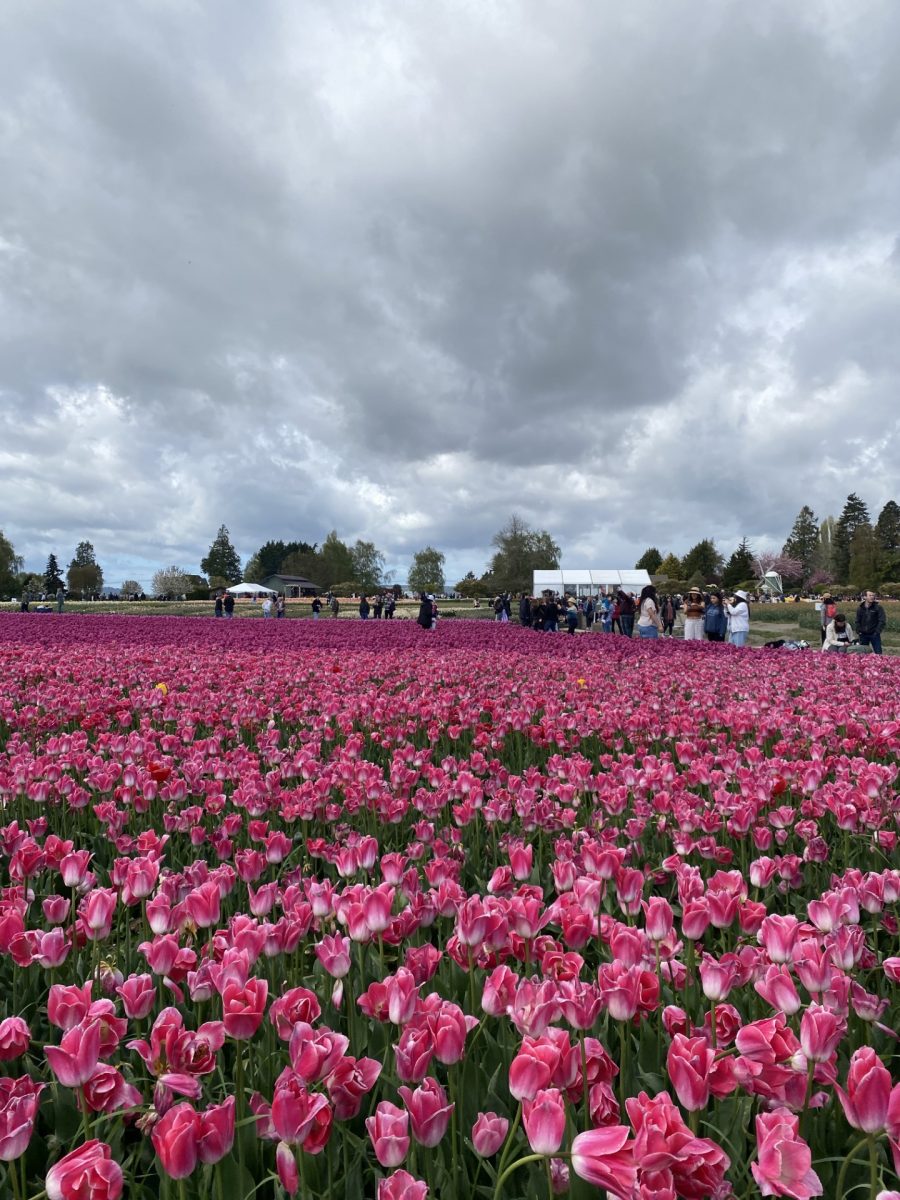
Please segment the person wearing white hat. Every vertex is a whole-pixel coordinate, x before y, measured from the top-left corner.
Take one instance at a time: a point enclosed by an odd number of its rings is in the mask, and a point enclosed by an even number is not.
[[[750,625],[749,614],[749,598],[747,592],[742,590],[737,590],[730,600],[725,603],[725,609],[729,618],[730,640],[733,645],[741,647],[745,646],[748,638]]]

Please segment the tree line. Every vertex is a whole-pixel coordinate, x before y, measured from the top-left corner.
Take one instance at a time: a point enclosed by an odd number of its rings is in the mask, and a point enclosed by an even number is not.
[[[706,537],[691,548],[682,558],[672,553],[662,554],[655,545],[648,548],[635,565],[654,575],[665,576],[671,586],[716,583],[731,589],[756,582],[768,571],[776,571],[787,588],[861,591],[871,587],[900,595],[900,506],[895,500],[888,500],[873,523],[865,502],[855,493],[849,494],[839,517],[828,516],[820,520],[809,505],[801,507],[779,553],[754,551],[745,537],[726,560],[712,539]]]

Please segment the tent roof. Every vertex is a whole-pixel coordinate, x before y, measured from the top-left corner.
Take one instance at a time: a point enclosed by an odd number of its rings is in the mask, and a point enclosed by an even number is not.
[[[533,571],[533,584],[535,592],[551,588],[562,590],[564,586],[621,587],[632,589],[644,587],[651,582],[649,574],[644,570],[629,570],[605,568],[579,569],[567,569],[539,570]]]
[[[260,584],[243,582],[237,585],[233,585],[226,589],[230,593],[240,595],[253,595],[265,593],[275,594],[273,589],[268,588]]]

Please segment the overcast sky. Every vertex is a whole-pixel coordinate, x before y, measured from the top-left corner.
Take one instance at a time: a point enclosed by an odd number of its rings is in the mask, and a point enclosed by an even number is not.
[[[900,6],[893,0],[740,0],[518,0],[306,0],[55,0],[3,0],[0,20],[0,524],[33,570],[53,551],[67,564],[79,539],[91,539],[110,584],[132,576],[146,585],[164,563],[195,570],[223,521],[244,559],[268,538],[372,538],[402,579],[413,551],[431,543],[446,552],[448,580],[485,568],[492,535],[514,511],[556,536],[566,565],[628,567],[649,544],[679,552],[708,535],[728,554],[743,534],[758,548],[780,546],[801,504],[836,515],[849,491],[859,491],[874,513],[900,490],[900,71]]]

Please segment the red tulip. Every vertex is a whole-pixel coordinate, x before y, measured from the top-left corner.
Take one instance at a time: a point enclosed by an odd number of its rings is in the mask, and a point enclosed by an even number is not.
[[[122,1195],[124,1182],[122,1168],[112,1159],[110,1147],[95,1139],[87,1142],[58,1161],[47,1173],[45,1183],[48,1200],[117,1200]]]
[[[327,1143],[330,1135],[332,1120],[332,1112],[326,1096],[320,1093],[309,1092],[301,1079],[290,1068],[284,1070],[276,1082],[271,1111],[271,1121],[275,1135],[282,1141],[303,1147],[308,1153],[318,1154]]]

